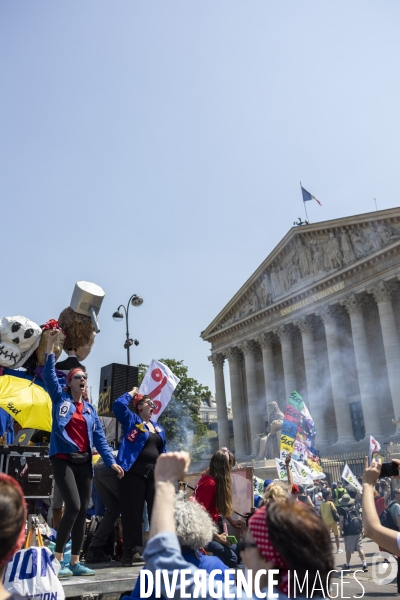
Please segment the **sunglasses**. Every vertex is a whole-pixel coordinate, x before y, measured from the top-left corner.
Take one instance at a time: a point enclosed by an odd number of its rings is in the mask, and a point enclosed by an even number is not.
[[[156,408],[155,404],[150,400],[151,401],[147,401],[143,404],[147,404],[150,407],[154,409]]]
[[[85,375],[77,375],[73,376],[73,379],[79,380],[82,379],[87,380],[87,376]]]
[[[258,548],[257,544],[249,542],[243,541],[244,542],[239,542],[237,545],[237,554],[238,554],[247,548],[252,548],[250,547],[257,548]]]

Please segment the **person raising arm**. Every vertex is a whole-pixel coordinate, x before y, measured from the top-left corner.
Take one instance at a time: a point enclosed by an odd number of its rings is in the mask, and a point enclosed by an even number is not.
[[[55,555],[62,565],[58,577],[82,576],[92,575],[96,573],[78,561],[86,527],[86,513],[91,494],[93,473],[92,468],[92,451],[94,445],[107,466],[116,470],[120,478],[124,476],[124,471],[116,462],[105,438],[102,427],[94,407],[87,401],[86,387],[87,375],[79,368],[74,369],[67,375],[67,386],[63,391],[55,372],[54,343],[59,331],[55,329],[50,331],[47,342],[47,353],[42,374],[46,387],[52,401],[52,430],[49,455],[52,466],[54,478],[65,504],[65,511],[58,528]],[[63,561],[64,549],[70,535],[72,543],[70,567]]]
[[[142,546],[142,518],[145,501],[147,505],[148,517],[151,524],[154,495],[154,468],[159,455],[166,452],[166,442],[164,429],[152,418],[156,407],[150,396],[140,394],[136,387],[116,400],[113,405],[113,412],[123,427],[123,435],[116,462],[125,470],[125,477],[120,482],[120,502],[124,544],[120,565],[124,567],[131,567],[134,563],[143,561],[136,546]]]
[[[363,485],[363,492],[362,503],[363,513],[364,535],[374,541],[388,552],[398,556],[400,547],[400,532],[392,530],[383,526],[380,522],[375,506],[374,495],[375,485],[380,477],[381,467],[380,461],[372,460],[371,465],[368,467],[368,457],[365,457],[364,462]],[[400,529],[400,516],[396,515],[397,525]],[[392,459],[392,461],[400,466],[400,460]],[[400,501],[400,494],[398,494],[395,501]]]

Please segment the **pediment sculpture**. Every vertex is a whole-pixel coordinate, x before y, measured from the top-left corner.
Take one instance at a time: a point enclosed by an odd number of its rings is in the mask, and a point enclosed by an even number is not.
[[[359,226],[342,228],[338,231],[312,237],[295,236],[288,246],[288,251],[284,259],[279,263],[272,263],[261,276],[256,286],[237,309],[217,327],[219,329],[262,309],[294,290],[298,284],[307,282],[323,276],[328,273],[347,266],[368,255],[379,250],[396,239],[400,239],[400,231],[384,224],[371,224],[363,228]]]

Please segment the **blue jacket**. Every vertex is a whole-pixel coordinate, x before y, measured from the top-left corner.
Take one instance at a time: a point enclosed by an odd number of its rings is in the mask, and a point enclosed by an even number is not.
[[[182,552],[176,535],[167,531],[162,531],[149,540],[143,553],[143,557],[146,564],[145,568],[151,571],[153,575],[160,569],[161,573],[164,569],[167,571],[169,583],[173,578],[174,570],[181,571],[185,569],[191,571],[185,575],[185,591],[189,598],[193,598],[195,589],[198,592],[199,579],[196,580],[195,574],[198,569],[192,564],[186,561],[182,555]],[[256,600],[257,596],[248,596],[242,588],[240,596],[233,585],[230,589],[230,597],[234,600],[240,598],[243,600],[249,599]],[[211,600],[215,595],[210,594],[209,576],[206,575],[205,595],[201,595],[202,599]],[[177,579],[174,598],[181,598],[183,578],[178,577]],[[274,586],[270,592],[277,594],[277,600],[287,600],[288,596],[284,594]],[[161,576],[161,592],[162,596],[167,597],[164,580]],[[306,600],[306,595],[299,594],[295,596],[299,600]],[[268,588],[264,588],[260,591],[265,593],[267,599],[269,594]],[[220,597],[225,598],[224,592]],[[295,597],[291,593],[290,597]]]
[[[0,437],[6,435],[6,444],[12,444],[14,437],[14,433],[13,426],[14,420],[12,416],[4,410],[5,409],[0,408]]]
[[[54,354],[48,355],[43,369],[42,376],[49,394],[52,401],[52,417],[53,421],[51,438],[50,443],[50,457],[58,453],[66,454],[79,451],[78,447],[69,437],[65,429],[76,409],[71,396],[63,391],[55,372],[55,359]],[[87,424],[88,434],[91,452],[94,445],[103,459],[106,466],[109,467],[115,462],[112,452],[107,442],[99,419],[96,411],[92,405],[83,400],[85,406],[82,414]]]
[[[216,574],[215,579],[216,580],[224,581],[224,571],[230,569],[222,561],[222,560],[215,556],[209,556],[201,554],[197,555],[194,551],[182,551],[182,556],[184,560],[201,570],[205,570],[208,574],[217,569],[221,571],[221,574]],[[140,571],[139,576],[133,589],[130,596],[122,596],[121,600],[141,600],[140,591]],[[156,600],[155,590],[155,586],[152,593],[148,598],[151,600]],[[234,577],[231,573],[228,578],[234,583]],[[166,597],[162,596],[163,600]]]
[[[123,438],[119,450],[116,462],[126,471],[130,469],[137,459],[144,447],[149,437],[149,431],[145,423],[137,414],[132,412],[128,407],[129,402],[133,399],[128,392],[113,402],[113,411],[118,420],[123,425]],[[166,452],[165,432],[159,424],[150,421],[161,438],[163,445],[162,452]]]

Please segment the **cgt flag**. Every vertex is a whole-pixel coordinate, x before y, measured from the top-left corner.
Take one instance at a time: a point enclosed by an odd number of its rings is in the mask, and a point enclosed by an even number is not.
[[[372,460],[375,456],[374,455],[380,451],[381,447],[378,441],[371,435],[370,436],[369,455],[369,464],[371,464]]]
[[[154,409],[152,421],[157,421],[169,402],[175,389],[179,383],[180,379],[174,375],[170,369],[164,364],[156,360],[152,360],[150,366],[146,372],[140,387],[139,392],[150,396],[153,400],[156,408]]]
[[[314,199],[321,207],[322,205],[322,204],[316,197],[311,194],[301,186],[302,194],[303,198],[303,202],[309,201]]]
[[[362,487],[349,467],[347,463],[346,463],[343,470],[341,477],[343,479],[349,483],[356,487],[359,492],[362,493]]]

